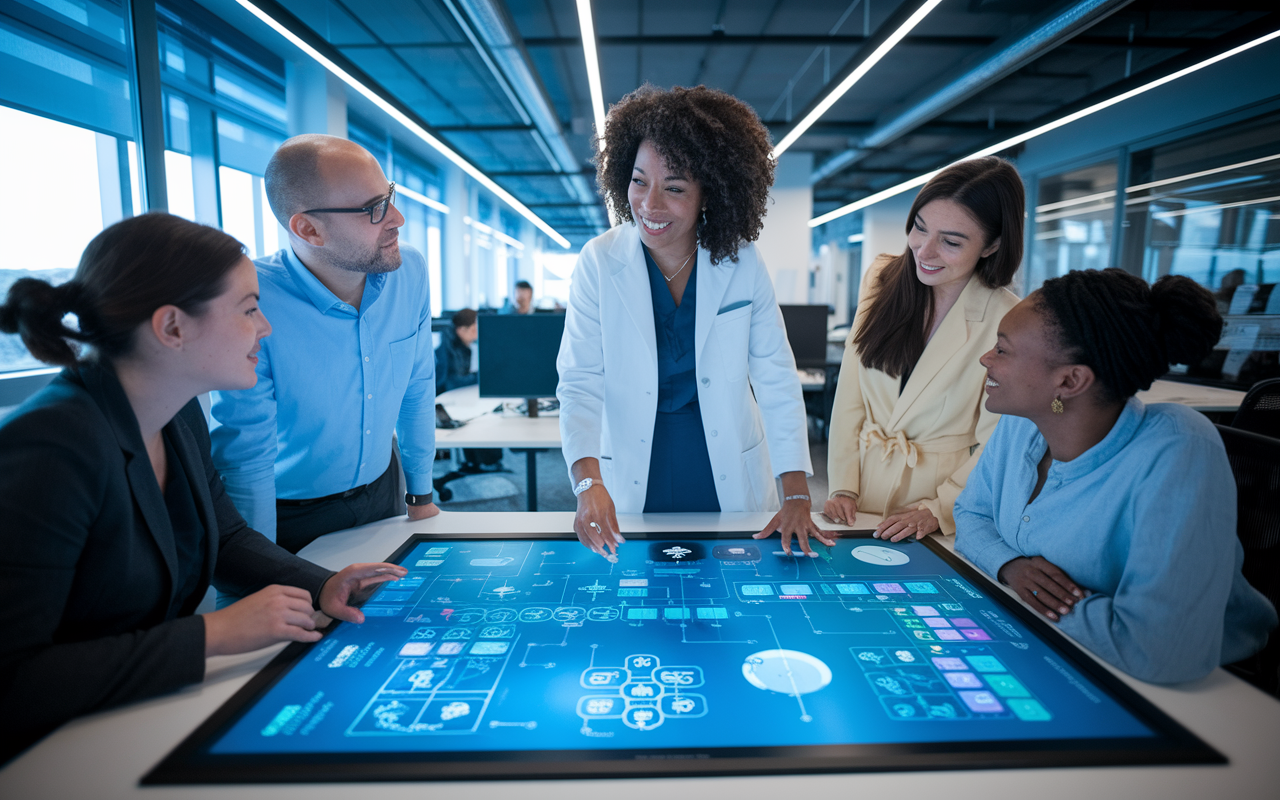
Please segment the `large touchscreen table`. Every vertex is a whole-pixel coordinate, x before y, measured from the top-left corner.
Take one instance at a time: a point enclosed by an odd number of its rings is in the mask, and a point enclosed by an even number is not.
[[[408,577],[384,587],[364,605],[365,624],[336,624],[319,644],[290,647],[146,778],[146,783],[529,777],[1218,762],[1223,759],[934,542],[889,544],[865,536],[841,539],[814,559],[782,553],[777,540],[758,541],[736,534],[633,535],[613,564],[565,538],[542,535],[443,538],[415,535],[390,559],[409,568]]]

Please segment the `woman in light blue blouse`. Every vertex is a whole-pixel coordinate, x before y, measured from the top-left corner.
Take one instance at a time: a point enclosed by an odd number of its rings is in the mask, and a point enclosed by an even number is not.
[[[1175,363],[1196,363],[1209,353],[1223,329],[1212,294],[1185,277],[1165,276],[1152,285],[1119,269],[1075,271],[1050,281],[1010,311],[1000,324],[997,345],[980,360],[987,369],[986,408],[1003,416],[956,505],[957,549],[982,569],[1014,589],[1023,600],[1101,658],[1139,679],[1160,683],[1190,681],[1261,650],[1278,619],[1272,605],[1241,576],[1243,551],[1236,536],[1236,489],[1222,442],[1214,427],[1201,415],[1178,404],[1145,405],[1133,396]]]

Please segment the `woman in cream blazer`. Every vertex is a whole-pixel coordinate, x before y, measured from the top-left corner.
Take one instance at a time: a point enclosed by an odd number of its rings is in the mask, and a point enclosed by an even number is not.
[[[953,505],[998,418],[983,407],[985,371],[977,359],[996,344],[998,323],[1019,299],[1007,289],[1021,260],[1024,199],[1021,181],[1013,166],[994,156],[953,165],[931,180],[918,194],[907,222],[908,248],[901,256],[880,256],[864,277],[854,324],[846,348],[833,410],[828,460],[830,495],[824,510],[835,521],[852,523],[857,510],[885,516],[875,535],[894,540],[935,532],[954,533]]]

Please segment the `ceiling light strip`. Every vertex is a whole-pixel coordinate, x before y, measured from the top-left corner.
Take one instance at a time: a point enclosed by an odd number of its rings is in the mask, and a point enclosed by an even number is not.
[[[943,0],[927,0],[865,59],[821,101],[775,146],[771,156],[776,159],[783,153],[827,111],[923,20]],[[579,0],[579,7],[587,0]]]
[[[995,154],[1149,91],[1273,40],[1280,38],[1280,29],[1187,67],[1052,121],[987,147],[953,163]],[[944,167],[868,196],[810,220],[809,227],[816,227],[922,185],[942,171]]]
[[[440,202],[401,185],[396,186],[396,195],[401,195],[444,214],[450,214],[448,206]]]
[[[1280,195],[1256,199],[1203,206],[1198,206],[1175,210],[1161,210],[1152,212],[1152,217],[1178,217],[1197,213],[1215,211],[1224,209],[1272,203],[1280,200]]]
[[[500,186],[465,158],[433,135],[381,95],[350,74],[269,14],[248,0],[236,0],[237,3],[278,33],[379,108],[490,191],[519,214],[527,219],[563,248],[570,249],[571,243],[520,201]]]
[[[599,144],[603,147],[606,114],[602,90],[602,84],[592,12],[590,0],[577,0],[577,8],[583,47],[595,128]]]
[[[1126,192],[1136,192],[1152,188],[1195,179],[1236,169],[1240,169],[1275,160],[1280,158],[1280,153],[1272,155],[1202,171],[1127,187]]]

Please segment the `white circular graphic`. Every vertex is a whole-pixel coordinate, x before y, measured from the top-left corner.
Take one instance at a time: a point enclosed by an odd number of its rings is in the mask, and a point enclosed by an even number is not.
[[[824,662],[809,654],[792,650],[777,649],[759,652],[747,657],[743,663],[742,670],[744,678],[757,688],[793,696],[811,693],[822,689],[831,682],[832,672]]]
[[[863,562],[880,566],[899,566],[907,564],[910,560],[908,556],[899,550],[887,547],[863,545],[853,548],[852,555],[857,559]]]

